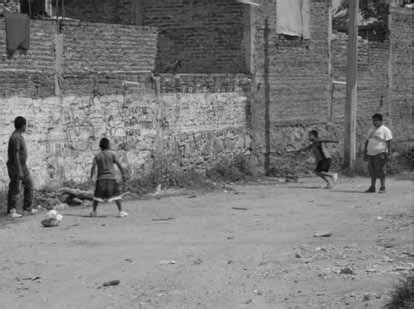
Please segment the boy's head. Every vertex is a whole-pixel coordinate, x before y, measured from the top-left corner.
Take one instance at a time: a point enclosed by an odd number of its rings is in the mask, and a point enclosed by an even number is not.
[[[101,149],[102,150],[106,150],[110,148],[110,143],[108,139],[106,138],[102,138],[100,141],[99,146]]]
[[[318,137],[318,131],[314,130],[311,130],[309,133],[309,140],[311,141],[315,141]]]
[[[19,116],[17,117],[16,117],[14,121],[15,129],[24,132],[26,128],[26,119],[24,117],[20,116]]]
[[[372,116],[373,125],[377,128],[381,126],[383,122],[383,118],[382,114],[377,113]]]

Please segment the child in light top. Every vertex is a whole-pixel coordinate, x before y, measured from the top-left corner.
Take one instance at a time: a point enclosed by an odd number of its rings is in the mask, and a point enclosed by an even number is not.
[[[326,183],[326,188],[331,189],[333,185],[337,180],[339,174],[329,172],[332,160],[330,155],[326,148],[325,144],[330,143],[338,143],[338,141],[319,139],[317,130],[313,130],[309,132],[309,140],[311,143],[310,145],[298,150],[290,152],[297,152],[306,151],[310,150],[315,158],[316,163],[315,174],[323,179]]]
[[[364,153],[364,157],[368,162],[368,168],[371,179],[371,184],[366,192],[371,193],[376,191],[376,181],[378,177],[380,180],[380,186],[379,193],[385,193],[385,166],[391,152],[391,146],[392,134],[389,128],[383,125],[383,116],[380,114],[376,114],[372,116],[373,128],[370,129],[365,145]]]
[[[96,155],[93,162],[91,172],[91,180],[95,174],[95,170],[97,167],[97,178],[94,196],[93,209],[90,215],[92,217],[97,217],[97,207],[99,202],[112,201],[116,202],[119,212],[119,217],[124,217],[128,215],[125,211],[122,210],[122,201],[121,203],[122,196],[119,189],[119,186],[116,180],[114,166],[117,165],[122,175],[123,181],[125,180],[124,171],[114,152],[110,150],[110,141],[106,138],[101,138],[99,145],[102,151]]]

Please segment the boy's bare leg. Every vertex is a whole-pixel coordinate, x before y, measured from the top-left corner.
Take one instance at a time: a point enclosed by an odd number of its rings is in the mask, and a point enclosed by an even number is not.
[[[336,182],[337,181],[337,177],[338,177],[337,173],[325,172],[319,172],[326,177],[327,177],[331,178],[333,182]]]
[[[121,217],[125,217],[128,216],[128,213],[122,210],[122,202],[123,201],[119,200],[114,201],[116,202],[119,212],[119,216]]]
[[[91,207],[93,207],[92,211],[90,215],[92,217],[96,217],[97,215],[97,211],[98,201],[94,200],[93,202],[93,206]]]
[[[328,179],[327,177],[330,177],[326,175],[325,172],[316,172],[316,175],[323,179],[326,183],[328,188],[332,187],[332,185]]]
[[[118,211],[121,212],[122,212],[122,204],[121,200],[116,200],[115,202],[118,208]]]

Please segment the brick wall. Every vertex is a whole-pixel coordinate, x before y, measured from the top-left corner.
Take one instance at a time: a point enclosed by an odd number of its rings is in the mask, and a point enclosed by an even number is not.
[[[242,47],[243,33],[243,6],[234,1],[224,0],[199,1],[163,0],[144,1],[140,0],[103,0],[99,1],[85,0],[67,0],[65,4],[65,16],[78,19],[82,21],[106,23],[137,24],[159,28],[158,52],[156,66],[156,72],[170,72],[169,65],[179,60],[182,65],[173,71],[180,73],[238,73],[246,71]]]
[[[68,73],[75,72],[85,72],[148,71],[153,70],[155,61],[157,34],[155,29],[150,27],[140,27],[128,25],[115,25],[94,23],[74,22],[65,21],[63,25],[63,45],[64,71]],[[54,72],[56,59],[54,42],[57,30],[55,21],[31,20],[30,33],[30,48],[26,56],[17,52],[10,60],[6,55],[6,46],[5,19],[0,17],[0,70],[6,71],[39,72],[47,73]]]
[[[254,132],[255,147],[262,162],[266,157],[266,153],[270,151],[269,157],[270,165],[279,168],[282,161],[284,165],[296,166],[282,155],[288,147],[292,147],[291,140],[295,139],[294,148],[305,141],[305,130],[310,126],[328,121],[329,112],[329,56],[328,33],[330,20],[329,11],[329,1],[311,0],[311,14],[310,25],[311,39],[307,40],[296,39],[290,40],[283,36],[276,33],[276,1],[262,1],[259,8],[254,9],[255,49],[255,78],[252,96],[252,128]],[[303,133],[291,136],[292,128]]]
[[[30,48],[26,55],[20,54],[16,52],[12,59],[8,59],[6,49],[5,18],[0,18],[0,70],[36,71],[52,72],[54,69],[54,61],[55,57],[54,52],[54,36],[56,29],[55,23],[51,21],[30,20]]]
[[[100,1],[92,0],[67,0],[64,2],[65,6],[65,16],[87,22],[118,24],[136,24],[137,13],[139,14],[137,3],[143,0],[98,0]]]
[[[389,92],[388,68],[389,58],[389,40],[382,42],[364,40],[360,38],[358,42],[358,91],[357,120],[357,149],[358,155],[362,155],[367,132],[372,125],[371,117],[375,113],[382,113],[385,118],[385,123],[389,126],[391,126],[389,115],[390,108],[388,96]],[[332,53],[333,75],[334,80],[346,81],[347,51],[348,35],[341,33],[334,33],[332,44],[333,51]],[[341,138],[342,139],[345,103],[346,99],[346,85],[335,85],[333,95],[333,115],[332,122],[337,124]]]
[[[390,96],[392,124],[396,135],[401,139],[406,139],[411,138],[411,146],[413,146],[414,126],[414,43],[414,9],[394,8],[391,11],[391,58],[392,62],[391,73],[392,86]]]
[[[182,66],[177,68],[176,72],[183,73],[236,73],[245,72],[244,56],[242,51],[243,29],[243,7],[234,1],[224,0],[200,1],[190,1],[172,0],[166,1],[160,0],[144,1],[144,25],[159,27],[159,35],[157,65],[157,71],[165,72],[169,64],[173,63],[177,60],[181,61]]]
[[[99,72],[124,71],[126,72],[141,71],[153,71],[155,59],[157,34],[155,28],[123,25],[116,25],[97,23],[69,22],[65,22],[63,27],[64,65],[64,72],[82,72],[86,71]]]

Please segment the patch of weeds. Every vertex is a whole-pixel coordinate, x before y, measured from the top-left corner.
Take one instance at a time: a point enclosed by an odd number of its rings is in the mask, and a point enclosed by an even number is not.
[[[7,210],[7,192],[5,191],[1,191],[0,194],[0,213],[5,213]]]
[[[139,178],[130,180],[128,183],[128,189],[129,191],[138,195],[144,195],[154,191],[159,184],[164,188],[182,188],[202,190],[213,190],[214,186],[203,174],[192,169],[188,170],[170,170],[166,169],[161,172],[154,171],[146,176]]]
[[[398,174],[404,171],[414,171],[414,148],[410,148],[410,149],[403,151],[399,153],[396,153],[395,157],[392,158],[389,163],[389,173],[392,174]]]
[[[414,308],[414,275],[411,275],[401,281],[395,288],[395,289],[392,293],[390,302],[385,305],[384,309],[410,309]]]
[[[65,181],[63,182],[61,187],[71,188],[72,189],[76,189],[84,191],[89,191],[94,189],[95,185],[95,181],[91,180],[85,181],[87,182],[78,183],[72,180],[68,180],[70,181]]]
[[[246,180],[252,176],[252,172],[249,166],[249,163],[246,157],[242,155],[237,155],[230,161],[224,159],[219,162],[211,169],[207,170],[206,175],[209,179],[216,181],[221,181],[225,182],[227,181],[234,182]]]

